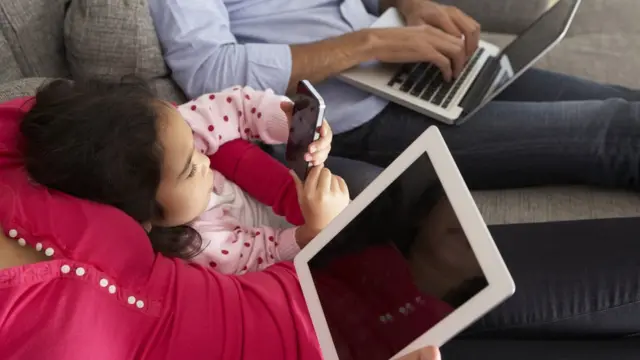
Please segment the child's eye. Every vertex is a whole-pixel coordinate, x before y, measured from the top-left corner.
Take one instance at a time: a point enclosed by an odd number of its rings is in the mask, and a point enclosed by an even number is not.
[[[194,174],[195,176],[196,168],[195,164],[192,164],[191,169],[188,175],[188,179],[189,178],[193,177]]]

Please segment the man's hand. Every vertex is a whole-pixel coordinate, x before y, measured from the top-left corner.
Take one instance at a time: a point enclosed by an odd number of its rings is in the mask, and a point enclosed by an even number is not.
[[[430,25],[415,26],[392,28],[375,28],[363,30],[369,35],[368,43],[371,47],[372,57],[377,61],[392,63],[408,63],[427,62],[432,63],[438,67],[442,73],[446,82],[458,76],[464,67],[467,59],[463,40],[448,34]]]
[[[394,63],[406,63],[429,62],[436,64],[443,74],[444,79],[448,81],[459,75],[468,59],[478,46],[481,25],[457,8],[438,4],[428,0],[389,0],[381,2],[381,10],[389,6],[396,6],[405,18],[409,26],[400,28],[367,28],[313,43],[305,44],[291,45],[292,69],[288,87],[289,93],[295,92],[298,80],[307,79],[314,83],[321,82],[359,64],[373,60]]]
[[[471,56],[477,48],[479,41],[481,28],[479,23],[456,7],[443,5],[434,2],[430,0],[397,0],[395,4],[400,13],[403,15],[408,26],[432,25],[457,38],[462,38],[464,35],[465,50],[467,58]]]
[[[332,137],[333,136],[332,131],[327,121],[323,120],[322,126],[317,130],[319,133],[319,139],[310,144],[308,149],[304,156],[305,161],[309,162],[315,166],[324,164],[328,156],[331,149]],[[288,118],[290,127],[291,123],[293,110],[293,104],[284,100],[281,104],[281,108]]]
[[[293,171],[291,173],[294,179],[302,214],[305,220],[305,224],[298,228],[296,235],[296,239],[301,248],[303,247],[310,241],[336,217],[340,212],[346,208],[350,201],[349,192],[346,183],[341,177],[334,175],[323,165],[312,167],[304,183],[301,181]]]

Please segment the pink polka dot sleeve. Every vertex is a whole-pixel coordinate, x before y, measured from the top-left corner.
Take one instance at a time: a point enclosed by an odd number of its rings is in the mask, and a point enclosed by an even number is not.
[[[210,267],[221,273],[232,274],[242,274],[247,272],[260,271],[277,262],[293,259],[300,249],[295,239],[295,232],[297,228],[277,229],[265,226],[259,227],[246,227],[229,223],[214,223],[204,219],[193,222],[193,226],[200,234],[203,241],[203,251],[192,260],[196,263]]]
[[[236,86],[218,93],[206,94],[198,98],[179,106],[178,110],[193,130],[197,149],[208,155],[215,153],[220,146],[226,142],[240,138],[247,140],[260,140],[268,144],[278,144],[286,142],[288,138],[289,126],[287,117],[280,107],[281,102],[288,101],[286,97],[275,95],[272,90],[256,91],[249,87]]]

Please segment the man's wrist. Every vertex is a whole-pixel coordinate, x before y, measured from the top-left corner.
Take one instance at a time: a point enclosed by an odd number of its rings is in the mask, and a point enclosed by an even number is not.
[[[290,45],[292,58],[292,70],[289,82],[288,93],[294,93],[298,81],[302,79],[306,79],[314,83],[323,81],[361,63],[372,59],[371,35],[369,36],[369,29],[362,30],[348,33],[341,36],[307,44],[300,44]]]
[[[363,58],[361,62],[372,61],[372,60],[379,61],[380,54],[385,52],[385,48],[388,46],[384,38],[384,34],[387,29],[380,29],[372,28],[370,29],[365,29],[358,32],[361,33],[361,43],[362,48],[360,52],[362,57]]]

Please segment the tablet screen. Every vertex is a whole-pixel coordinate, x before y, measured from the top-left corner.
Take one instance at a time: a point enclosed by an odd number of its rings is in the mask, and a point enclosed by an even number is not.
[[[340,359],[389,359],[487,286],[486,279],[452,208],[435,174],[426,153],[420,157],[392,183],[309,262],[315,287]]]

